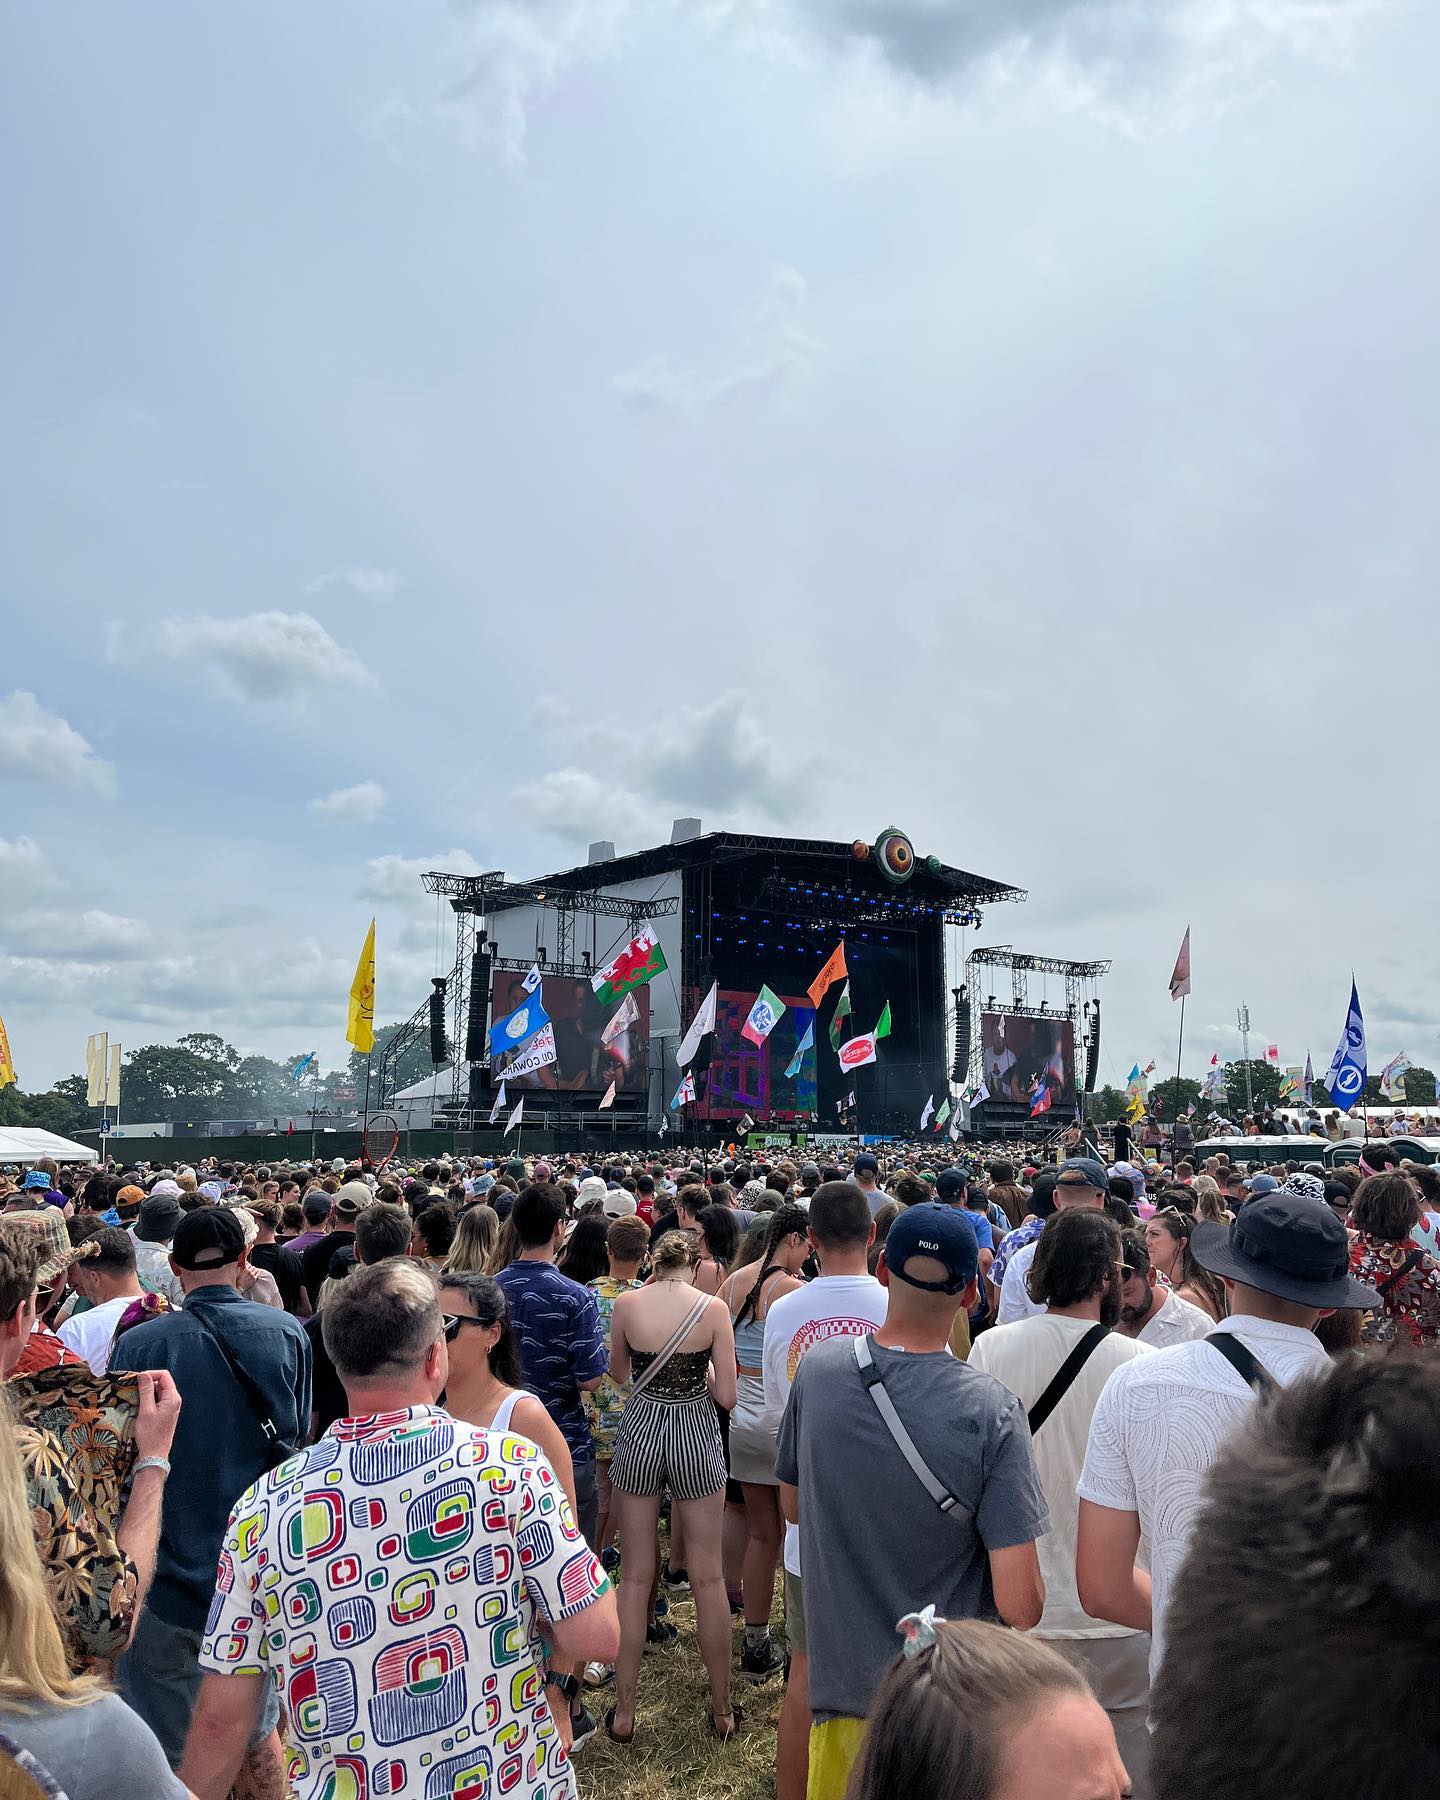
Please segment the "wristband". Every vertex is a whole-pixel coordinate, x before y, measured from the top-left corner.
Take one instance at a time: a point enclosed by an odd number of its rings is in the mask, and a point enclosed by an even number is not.
[[[146,1469],[157,1469],[167,1476],[171,1471],[171,1464],[167,1458],[154,1456],[139,1459],[134,1466],[133,1473],[137,1474]]]
[[[557,1688],[572,1706],[580,1691],[579,1680],[572,1674],[561,1674],[552,1670],[546,1673],[545,1685]]]

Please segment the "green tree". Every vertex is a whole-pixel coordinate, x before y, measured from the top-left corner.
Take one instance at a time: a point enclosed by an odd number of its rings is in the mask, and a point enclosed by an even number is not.
[[[28,1093],[12,1085],[0,1091],[0,1125],[24,1126],[51,1131],[71,1138],[79,1130],[96,1127],[100,1118],[99,1108],[89,1108],[86,1102],[87,1083],[85,1076],[75,1075],[57,1082],[49,1092]]]
[[[1126,1107],[1126,1097],[1123,1091],[1107,1084],[1103,1086],[1090,1097],[1089,1110],[1091,1118],[1102,1124],[1112,1124],[1124,1115]]]
[[[430,1060],[428,1031],[423,1031],[401,1054],[397,1070],[396,1088],[400,1089],[418,1082],[433,1072],[435,1065]],[[372,1101],[375,1095],[381,1057],[390,1040],[405,1022],[399,1021],[388,1025],[376,1027],[372,1071]],[[360,1097],[364,1095],[367,1058],[353,1049],[350,1054],[346,1081]]]
[[[1178,1113],[1183,1115],[1188,1105],[1194,1103],[1198,1110],[1201,1094],[1201,1083],[1185,1077],[1170,1077],[1163,1081],[1153,1084],[1150,1090],[1150,1110],[1168,1124],[1176,1118],[1176,1096],[1178,1087]]]
[[[1280,1104],[1280,1090],[1283,1078],[1280,1070],[1264,1059],[1252,1059],[1247,1063],[1240,1060],[1224,1065],[1224,1110],[1235,1119],[1252,1109],[1247,1097],[1246,1071],[1248,1067],[1254,1112],[1258,1114],[1268,1106]]]
[[[1414,1065],[1406,1072],[1405,1081],[1407,1103],[1422,1105],[1434,1105],[1440,1095],[1435,1072],[1420,1065]]]

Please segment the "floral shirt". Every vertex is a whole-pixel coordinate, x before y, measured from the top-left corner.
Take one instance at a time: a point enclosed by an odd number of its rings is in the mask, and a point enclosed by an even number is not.
[[[620,1387],[607,1372],[599,1388],[583,1395],[586,1413],[594,1440],[596,1459],[608,1459],[613,1453],[613,1438],[626,1402],[628,1386]],[[596,1297],[603,1339],[608,1349],[611,1329],[611,1317],[615,1300],[622,1294],[643,1285],[639,1280],[622,1281],[605,1275],[586,1284]]]
[[[1014,1253],[1025,1245],[1037,1239],[1043,1230],[1045,1221],[1032,1215],[1028,1217],[1017,1227],[1005,1235],[996,1251],[988,1277],[997,1289],[1003,1284],[1005,1272]]]
[[[397,1412],[338,1420],[317,1443],[264,1476],[236,1502],[227,1526],[200,1658],[200,1669],[216,1674],[269,1675],[281,1693],[291,1722],[290,1780],[297,1800],[386,1795],[438,1800],[503,1795],[509,1800],[574,1800],[574,1776],[547,1705],[537,1621],[557,1622],[589,1606],[610,1584],[576,1528],[573,1512],[546,1458],[529,1439],[465,1425],[436,1407],[418,1406]]]
[[[1440,1347],[1440,1265],[1413,1236],[1401,1241],[1375,1239],[1360,1231],[1350,1249],[1350,1272],[1355,1278],[1377,1288],[1381,1295],[1380,1307],[1366,1315],[1362,1328],[1362,1340],[1367,1343],[1403,1342],[1413,1347]],[[1417,1259],[1407,1268],[1411,1256]]]
[[[53,1367],[13,1379],[5,1386],[16,1418],[15,1435],[25,1473],[33,1528],[55,1611],[73,1666],[81,1668],[90,1660],[116,1658],[130,1642],[137,1597],[137,1571],[118,1541],[122,1491],[135,1461],[134,1422],[139,1402],[134,1378],[94,1377],[84,1363]]]

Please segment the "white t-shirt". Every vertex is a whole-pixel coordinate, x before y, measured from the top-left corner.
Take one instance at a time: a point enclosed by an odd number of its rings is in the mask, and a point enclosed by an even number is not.
[[[997,1325],[1005,1325],[1043,1314],[1046,1309],[1031,1299],[1024,1282],[1035,1256],[1038,1239],[1018,1249],[1008,1260],[1002,1285],[997,1316]]]
[[[777,1422],[783,1417],[796,1370],[802,1357],[816,1344],[840,1336],[864,1335],[885,1322],[889,1298],[884,1287],[870,1275],[821,1276],[774,1301],[768,1308],[764,1321],[763,1370],[766,1413]],[[787,1524],[783,1564],[789,1573],[800,1575],[798,1528]]]
[[[1163,1349],[1179,1343],[1201,1339],[1217,1328],[1216,1321],[1194,1304],[1184,1300],[1172,1291],[1166,1290],[1162,1304],[1156,1307],[1135,1340],[1156,1349]]]
[[[1152,1682],[1163,1658],[1165,1613],[1202,1501],[1203,1478],[1229,1436],[1246,1420],[1256,1400],[1253,1390],[1217,1349],[1203,1342],[1187,1342],[1137,1358],[1116,1371],[1107,1382],[1094,1414],[1078,1490],[1079,1498],[1120,1511],[1136,1513],[1149,1552],[1153,1616],[1150,1667]],[[1224,1323],[1281,1386],[1329,1366],[1326,1352],[1312,1331],[1240,1314]]]
[[[115,1327],[135,1296],[119,1296],[70,1317],[59,1328],[57,1334],[65,1346],[84,1359],[95,1376],[106,1374]]]
[[[1117,1369],[1152,1352],[1143,1344],[1112,1331],[1091,1353],[1077,1377],[1033,1439],[1033,1453],[1049,1511],[1050,1529],[1036,1545],[1045,1587],[1045,1610],[1034,1635],[1046,1638],[1107,1638],[1134,1635],[1129,1628],[1092,1618],[1081,1608],[1076,1587],[1075,1563],[1078,1510],[1077,1483],[1085,1457],[1090,1421],[1108,1378]],[[990,1330],[975,1338],[968,1364],[994,1376],[1029,1409],[1037,1402],[1078,1341],[1091,1329],[1094,1321],[1044,1314]]]

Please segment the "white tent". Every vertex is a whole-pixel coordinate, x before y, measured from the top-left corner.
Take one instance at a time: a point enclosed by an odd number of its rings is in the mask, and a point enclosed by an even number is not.
[[[33,1164],[46,1156],[59,1163],[94,1163],[99,1159],[97,1150],[42,1129],[0,1126],[0,1164],[15,1163]]]

